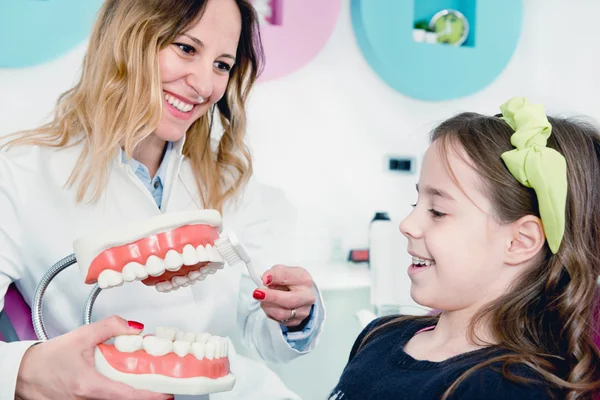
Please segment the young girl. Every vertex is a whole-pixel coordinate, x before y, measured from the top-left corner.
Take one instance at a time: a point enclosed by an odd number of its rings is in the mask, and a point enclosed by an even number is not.
[[[418,199],[413,212],[400,224],[400,230],[408,239],[408,249],[413,261],[407,272],[412,282],[411,297],[420,304],[442,311],[433,317],[388,317],[376,319],[359,336],[338,384],[329,400],[400,399],[590,399],[600,386],[600,355],[594,343],[597,278],[600,270],[600,135],[595,127],[568,119],[547,118],[542,106],[531,105],[525,98],[513,98],[502,106],[502,115],[490,117],[472,113],[463,113],[446,121],[433,131],[431,145],[425,155],[417,188]]]

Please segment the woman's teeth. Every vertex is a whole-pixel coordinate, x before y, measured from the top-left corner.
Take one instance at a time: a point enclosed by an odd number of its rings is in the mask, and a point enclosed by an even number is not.
[[[417,257],[412,257],[412,261],[413,265],[417,266],[428,266],[435,265],[435,261],[431,260],[422,259]]]
[[[167,102],[180,111],[186,113],[190,111],[194,108],[194,105],[186,103],[172,96],[167,93],[164,93],[164,96],[167,101]]]

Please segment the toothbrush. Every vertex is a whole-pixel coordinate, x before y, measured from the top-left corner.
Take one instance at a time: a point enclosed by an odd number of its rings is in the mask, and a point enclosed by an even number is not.
[[[253,266],[249,255],[244,247],[233,232],[229,231],[227,235],[214,241],[214,245],[221,254],[227,263],[231,266],[239,262],[243,261],[247,268],[251,278],[258,287],[263,287],[264,285],[261,278],[257,273]]]

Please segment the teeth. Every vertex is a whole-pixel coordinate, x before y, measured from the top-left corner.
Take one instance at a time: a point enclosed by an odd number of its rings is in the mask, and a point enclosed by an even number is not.
[[[192,245],[188,244],[184,246],[184,247],[182,255],[183,263],[185,265],[194,265],[198,263],[197,253],[195,248]]]
[[[126,353],[131,353],[143,349],[143,337],[139,335],[121,335],[115,337],[114,342],[115,347],[118,351]]]
[[[185,284],[189,284],[189,278],[186,276],[176,276],[172,278],[171,282],[173,286],[173,287],[178,286],[184,286]]]
[[[422,265],[429,266],[435,264],[435,262],[431,260],[427,260],[416,257],[412,257],[412,263],[415,265]]]
[[[208,258],[207,261],[216,262],[224,262],[224,258],[222,256],[214,247],[209,244],[206,245],[206,250],[208,254]]]
[[[117,287],[123,285],[123,278],[121,273],[110,269],[106,269],[99,274],[98,280],[98,284],[101,289],[106,289],[112,287]]]
[[[173,290],[173,286],[171,282],[169,281],[164,281],[162,282],[158,282],[155,286],[156,290],[159,292],[169,292],[169,291]]]
[[[158,257],[154,255],[151,255],[148,259],[146,263],[146,270],[148,274],[149,275],[154,277],[159,276],[165,272],[165,265],[163,260],[162,260]]]
[[[176,339],[176,335],[179,330],[177,328],[167,327],[158,326],[156,329],[156,336],[160,338],[168,339],[168,340],[172,341]]]
[[[206,344],[204,343],[195,342],[191,344],[191,352],[198,360],[202,360],[205,356],[205,350]]]
[[[211,335],[205,332],[204,333],[200,333],[196,335],[196,339],[195,342],[200,343],[206,343],[211,336]]]
[[[122,271],[123,279],[128,282],[131,282],[135,280],[142,280],[147,278],[148,274],[144,266],[136,262],[130,262],[124,267]]]
[[[169,250],[166,255],[164,261],[166,270],[171,271],[178,271],[183,264],[183,260],[182,257],[177,251],[173,250]]]
[[[215,358],[216,345],[215,340],[212,338],[207,341],[207,342],[205,346],[205,353],[204,355],[207,359],[211,360]]]
[[[208,254],[204,246],[200,245],[196,248],[197,258],[200,262],[203,261],[208,261]]]
[[[146,336],[143,340],[143,347],[146,352],[151,355],[156,356],[162,356],[167,354],[173,351],[173,342],[172,340],[156,336]]]
[[[188,277],[190,281],[200,280],[199,278],[204,275],[200,271],[196,270],[189,272],[187,276]]]
[[[173,344],[173,352],[179,356],[180,357],[184,357],[188,354],[189,354],[191,349],[192,343],[188,341],[186,341],[176,340]]]
[[[168,103],[172,105],[179,110],[183,112],[188,112],[193,109],[194,106],[186,103],[166,93],[165,92],[165,96],[164,96]]]

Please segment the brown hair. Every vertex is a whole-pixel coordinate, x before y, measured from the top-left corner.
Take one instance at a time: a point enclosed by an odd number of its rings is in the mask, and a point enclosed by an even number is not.
[[[483,367],[501,363],[504,377],[519,381],[525,380],[509,373],[509,366],[517,364],[526,365],[538,373],[564,399],[589,399],[600,387],[600,353],[594,342],[598,310],[597,283],[600,270],[600,135],[596,127],[580,120],[549,117],[553,132],[548,141],[548,147],[554,148],[566,158],[568,185],[565,234],[557,254],[553,254],[546,243],[534,267],[526,271],[518,281],[514,282],[509,292],[489,304],[474,317],[469,326],[470,341],[476,337],[475,326],[482,321],[490,321],[489,328],[499,347],[509,351],[505,354],[493,357],[465,372],[445,392],[444,399],[473,372]],[[453,149],[462,148],[480,175],[493,206],[497,220],[502,223],[511,223],[527,215],[539,215],[535,191],[519,183],[510,173],[500,157],[503,152],[513,149],[509,139],[514,132],[502,119],[471,113],[462,113],[444,122],[431,133],[431,141],[440,141],[442,152],[446,154]],[[361,347],[379,331],[411,319],[421,319],[435,325],[439,317],[397,317],[370,332],[361,343]]]
[[[59,97],[52,121],[36,129],[16,133],[6,145],[29,144],[62,148],[84,141],[84,148],[67,183],[69,187],[78,181],[77,201],[82,201],[90,189],[92,202],[99,198],[107,180],[108,165],[113,157],[115,148],[122,146],[128,157],[138,144],[155,130],[161,120],[163,100],[158,61],[158,52],[170,45],[176,37],[201,18],[208,0],[105,0],[92,31],[79,82]],[[256,12],[248,0],[235,0],[240,10],[242,27],[235,64],[231,70],[226,93],[217,105],[223,131],[216,154],[211,149],[212,113],[208,112],[192,124],[187,133],[183,154],[190,160],[204,207],[221,210],[223,203],[241,190],[252,174],[252,160],[244,141],[246,126],[245,102],[263,64],[263,56]]]

